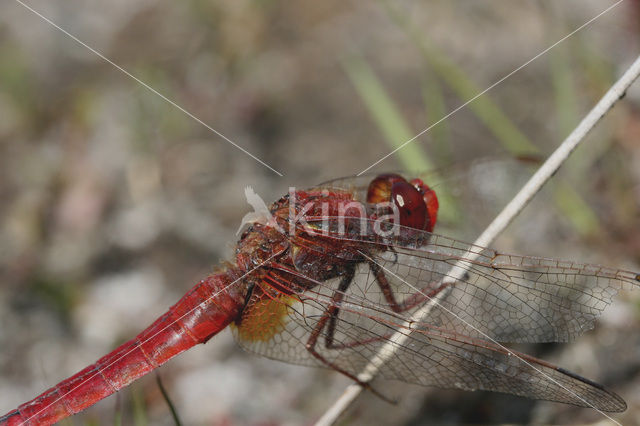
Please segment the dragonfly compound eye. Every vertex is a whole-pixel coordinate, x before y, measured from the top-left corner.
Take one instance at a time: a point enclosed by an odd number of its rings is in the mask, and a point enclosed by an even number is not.
[[[431,232],[436,222],[438,207],[438,201],[434,191],[419,179],[414,179],[409,182],[399,175],[395,174],[382,174],[377,177],[370,183],[367,193],[367,203],[376,203],[393,202],[400,214],[400,225]]]
[[[400,225],[422,230],[428,225],[427,207],[420,192],[405,180],[404,182],[394,182],[391,188],[391,199],[398,209],[400,216]]]
[[[423,229],[429,232],[432,232],[434,227],[437,220],[437,215],[439,207],[439,202],[437,197],[435,191],[428,186],[420,179],[413,179],[409,182],[422,194],[422,198],[427,208],[428,216],[428,222]]]
[[[376,177],[369,185],[367,193],[367,202],[373,204],[382,203],[391,201],[391,188],[394,183],[399,182],[407,182],[402,176],[395,174],[383,174]]]

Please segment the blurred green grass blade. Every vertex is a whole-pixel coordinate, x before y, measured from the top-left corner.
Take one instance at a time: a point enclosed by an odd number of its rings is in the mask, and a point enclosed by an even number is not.
[[[427,121],[429,126],[433,125],[436,121],[447,114],[444,97],[440,83],[430,70],[425,70],[422,74],[422,95],[425,106]],[[452,153],[450,141],[451,135],[450,128],[446,119],[436,125],[430,130],[433,142],[431,145],[433,154],[439,159],[439,163],[451,164],[452,158]]]
[[[572,45],[571,53],[575,55],[577,62],[575,69],[580,69],[581,86],[584,92],[576,92],[576,96],[590,99],[592,103],[608,90],[615,78],[615,73],[611,64],[600,53],[593,50],[592,46],[578,36]],[[616,120],[609,119],[601,122],[598,128],[594,129],[593,141],[589,150],[581,150],[580,155],[585,159],[579,164],[584,168],[577,172],[586,173],[609,150],[614,141],[611,135],[615,134]],[[611,115],[619,114],[620,110],[614,110]]]
[[[143,396],[143,394],[138,386],[132,386],[131,391],[132,405],[134,421],[133,424],[137,426],[146,426],[148,423],[147,414],[147,410]]]
[[[382,132],[389,146],[394,150],[415,136],[401,114],[399,110],[369,66],[362,58],[355,56],[343,62],[347,74],[372,117],[374,121]],[[431,164],[419,145],[418,140],[406,145],[395,154],[405,169],[410,170],[424,170],[432,168]]]
[[[443,54],[433,47],[411,23],[386,1],[382,0],[390,16],[399,27],[405,31],[440,78],[463,100],[471,99],[482,91],[466,74]],[[485,93],[467,105],[494,135],[504,149],[514,155],[526,156],[538,153],[538,149],[517,127]],[[552,76],[556,97],[556,104],[559,114],[559,125],[565,135],[571,131],[578,120],[576,94],[570,64],[564,51],[553,51],[552,62]],[[554,195],[557,205],[564,213],[577,231],[584,235],[595,232],[598,225],[596,215],[573,188],[566,186],[554,190]],[[575,202],[573,206],[568,205],[569,200]]]
[[[575,230],[584,236],[597,234],[599,231],[599,222],[597,217],[593,211],[576,191],[574,188],[563,181],[557,181],[553,194],[555,203],[559,209],[570,222]]]
[[[550,62],[551,79],[555,97],[555,105],[557,113],[558,127],[562,138],[570,133],[573,129],[578,120],[577,103],[573,74],[571,68],[569,52],[565,45],[561,45],[556,47],[550,54]]]
[[[550,72],[552,85],[554,90],[558,132],[559,140],[567,136],[579,121],[578,106],[578,98],[575,88],[575,83],[571,63],[571,54],[572,50],[565,44],[556,47],[550,54]],[[561,181],[554,188],[554,199],[556,204],[572,225],[575,230],[584,236],[595,234],[599,229],[599,223],[596,214],[573,187]],[[577,177],[585,173],[588,168],[589,159],[585,156],[584,151],[579,151],[573,154],[573,161],[569,162],[565,167],[571,176]]]
[[[502,111],[485,93],[473,101],[468,106],[474,113],[493,134],[505,150],[514,155],[529,155],[538,153],[538,149],[507,117]],[[423,50],[425,56],[441,78],[455,91],[459,98],[465,101],[472,98],[483,90],[470,80],[456,65],[443,55],[436,51]]]
[[[383,0],[383,4],[391,17],[398,27],[404,30],[418,48],[424,58],[437,74],[457,95],[461,99],[466,101],[474,97],[482,91],[458,66],[435,48],[431,46],[418,30],[388,2]],[[499,143],[511,154],[524,156],[538,153],[538,149],[509,119],[491,99],[485,94],[472,101],[468,106],[483,123],[495,136]]]
[[[14,107],[15,105],[25,118],[36,114],[36,102],[37,96],[34,91],[37,86],[23,57],[22,53],[13,46],[7,42],[0,43],[0,92],[9,99]]]
[[[39,276],[34,279],[28,289],[35,299],[43,302],[57,313],[62,321],[68,325],[71,321],[71,313],[76,302],[80,297],[78,284],[74,282],[64,281],[56,281],[55,278],[47,276]]]
[[[383,133],[388,144],[392,149],[396,149],[415,136],[395,104],[385,90],[373,71],[361,57],[353,57],[343,62],[345,69],[357,92],[364,102],[374,121]],[[429,170],[433,169],[430,161],[421,149],[420,143],[416,140],[406,145],[395,153],[398,157],[404,169],[413,172]],[[440,204],[439,217],[444,218],[456,217],[453,213],[456,208],[454,201],[444,190],[440,190],[437,194]],[[432,174],[432,178],[438,182],[438,177]]]
[[[144,87],[137,87],[141,95],[136,97],[136,108],[131,116],[131,127],[134,131],[134,141],[138,149],[143,153],[152,151],[155,144],[159,143],[157,134],[163,135],[162,140],[170,141],[179,139],[180,135],[187,133],[193,124],[190,120],[185,120],[184,114],[169,103],[154,94],[149,93]],[[179,94],[175,94],[175,89],[167,72],[161,69],[140,65],[133,71],[142,80],[169,98],[183,102],[179,98]]]
[[[592,44],[583,40],[582,34],[575,34],[578,42],[573,45],[578,47],[573,50],[580,62],[579,67],[582,75],[584,75],[589,83],[588,87],[592,87],[595,92],[598,96],[608,90],[615,79],[615,67],[599,51],[595,50]]]
[[[114,414],[114,420],[113,422],[114,426],[122,426],[123,422],[122,423],[123,413],[122,407],[119,403]]]
[[[72,419],[68,417],[57,423],[61,426],[73,426],[74,424],[75,423],[71,420]],[[82,422],[86,425],[88,426],[91,426],[98,423],[97,422],[97,421],[91,419],[87,421]]]

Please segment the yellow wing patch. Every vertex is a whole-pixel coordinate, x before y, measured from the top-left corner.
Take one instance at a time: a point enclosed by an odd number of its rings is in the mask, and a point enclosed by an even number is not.
[[[268,341],[284,329],[292,304],[299,300],[291,296],[283,295],[279,295],[275,298],[267,297],[263,297],[247,305],[244,311],[239,325],[234,324],[232,325],[237,331],[237,336],[240,340],[251,341]]]

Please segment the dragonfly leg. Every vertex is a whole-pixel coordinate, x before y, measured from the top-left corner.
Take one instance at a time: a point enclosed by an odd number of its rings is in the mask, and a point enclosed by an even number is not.
[[[390,284],[387,279],[383,269],[379,265],[370,259],[368,263],[371,270],[389,306],[394,312],[399,313],[409,310],[431,299],[450,285],[452,283],[443,283],[438,287],[434,289],[426,286],[412,294],[400,303],[397,302]]]
[[[317,359],[325,365],[342,374],[348,377],[359,385],[375,394],[375,395],[388,402],[396,403],[376,390],[367,382],[362,381],[358,377],[325,358],[325,357],[316,350],[316,346],[320,337],[322,331],[327,325],[327,334],[325,338],[327,348],[332,348],[337,318],[339,311],[339,306],[344,297],[345,292],[353,280],[355,273],[355,267],[348,269],[342,278],[336,291],[334,291],[330,304],[312,331],[310,336],[306,344],[306,349]]]
[[[343,276],[338,286],[338,289],[333,293],[331,305],[325,314],[329,315],[329,321],[327,329],[327,333],[325,339],[325,346],[328,348],[332,348],[333,344],[336,326],[340,308],[339,306],[343,299],[346,291],[352,282],[355,276],[355,267],[350,267]]]
[[[331,302],[331,304],[318,323],[309,340],[314,345],[315,345],[323,328],[328,320],[327,330],[325,338],[325,347],[329,349],[341,349],[359,346],[387,339],[393,334],[373,337],[348,343],[335,344],[334,340],[335,332],[339,318],[340,306],[345,294],[355,275],[355,268],[344,275],[337,289],[334,293]],[[426,286],[411,295],[401,303],[397,302],[390,285],[382,268],[374,262],[372,260],[369,264],[388,304],[393,311],[397,313],[401,313],[411,309],[429,300],[448,287],[451,283],[445,283],[434,289]]]
[[[340,305],[348,288],[352,282],[355,275],[355,267],[350,267],[343,273],[342,278],[329,303],[329,307],[323,314],[320,320],[314,329],[309,341],[313,347],[316,344],[324,327],[328,320],[327,332],[325,338],[325,347],[329,349],[340,349],[357,346],[377,341],[387,338],[389,336],[379,336],[354,342],[338,344],[334,343],[334,338],[340,309]],[[297,273],[287,266],[278,263],[274,263],[270,266],[277,272],[273,277],[277,279],[273,282],[279,282],[278,278],[282,272],[293,274]],[[311,287],[317,283],[310,282],[306,284]],[[304,280],[305,276],[297,276],[298,279]],[[249,299],[252,288],[251,286],[247,300]],[[283,278],[282,282],[287,282]],[[287,287],[282,284],[282,288]]]

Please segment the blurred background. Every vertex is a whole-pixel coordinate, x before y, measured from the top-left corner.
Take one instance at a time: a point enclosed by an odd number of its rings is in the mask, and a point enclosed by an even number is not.
[[[139,332],[224,259],[231,259],[239,220],[250,210],[242,190],[249,184],[268,202],[286,193],[289,186],[304,187],[334,177],[358,173],[614,3],[595,1],[486,1],[316,2],[161,0],[96,2],[30,0],[29,5],[283,174],[281,178],[13,0],[0,3],[0,377],[0,413],[5,413],[75,372]],[[480,158],[549,155],[640,52],[640,2],[627,0],[376,166],[374,171],[441,169],[442,187],[460,195],[459,216],[435,230],[472,241],[506,200],[528,167],[498,169],[491,179],[478,181],[468,162]],[[500,250],[592,262],[637,271],[640,267],[640,82],[635,85],[598,126],[542,194],[494,245]],[[176,358],[158,372],[184,424],[308,424],[321,416],[350,381],[328,370],[302,368],[253,356],[238,349],[228,331]],[[392,406],[367,393],[343,416],[342,424],[595,423],[606,419],[592,410],[483,392],[446,391],[380,381],[375,388],[400,402]],[[606,385],[625,399],[630,409],[614,417],[625,424],[640,424],[640,295],[636,293],[621,294],[592,331],[570,344],[529,346],[520,348]],[[174,424],[152,373],[131,386],[62,424],[70,425]],[[464,195],[468,183],[483,183],[486,201]]]

